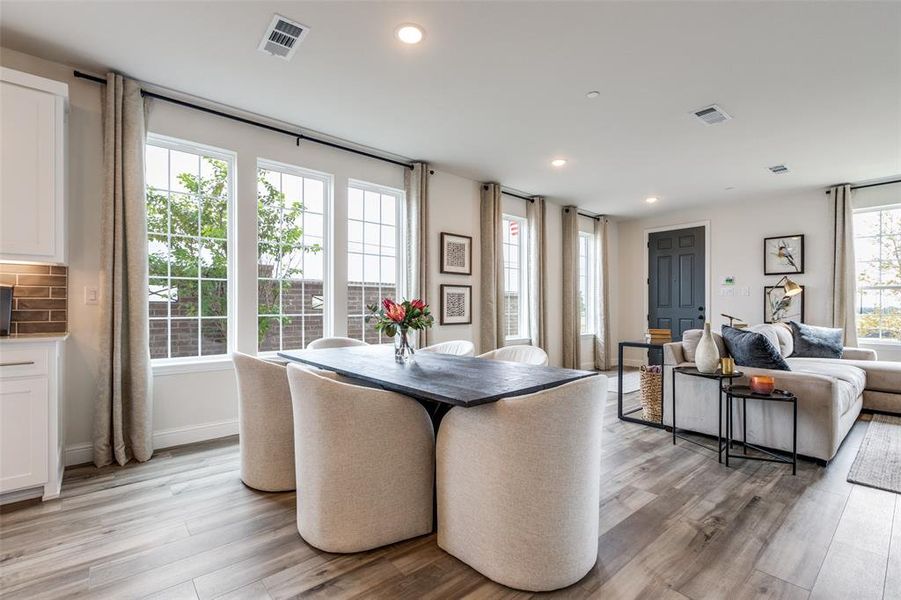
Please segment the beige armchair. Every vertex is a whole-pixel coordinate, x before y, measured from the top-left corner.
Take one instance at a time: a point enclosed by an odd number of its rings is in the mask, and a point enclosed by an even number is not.
[[[446,354],[469,357],[474,356],[475,349],[473,343],[465,340],[455,340],[432,345],[421,348],[420,351]]]
[[[264,491],[274,492],[295,490],[295,480],[292,404],[285,366],[236,352],[232,356],[237,378],[239,402],[239,433],[242,481],[250,487]]]
[[[536,346],[518,345],[504,347],[481,354],[478,358],[503,361],[518,362],[538,366],[548,366],[548,357],[545,351]]]
[[[307,345],[306,349],[320,349],[346,347],[369,345],[366,342],[346,337],[327,337],[312,341]]]
[[[297,528],[302,537],[313,546],[327,552],[346,553],[363,551],[432,532],[433,521],[434,435],[428,412],[416,400],[391,392],[352,385],[333,373],[311,370],[296,363],[287,367],[293,403],[295,431],[296,478],[303,482],[297,493]]]
[[[553,590],[571,585],[582,578],[596,563],[598,544],[601,432],[608,380],[600,374],[530,395],[505,399],[492,404],[468,408],[454,408],[443,418],[437,441],[437,471],[438,546],[493,580],[513,588],[531,591]]]

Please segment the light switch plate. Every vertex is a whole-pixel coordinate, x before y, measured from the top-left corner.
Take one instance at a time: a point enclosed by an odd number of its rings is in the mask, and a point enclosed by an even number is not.
[[[97,305],[99,302],[99,292],[97,287],[86,286],[84,289],[84,305]]]

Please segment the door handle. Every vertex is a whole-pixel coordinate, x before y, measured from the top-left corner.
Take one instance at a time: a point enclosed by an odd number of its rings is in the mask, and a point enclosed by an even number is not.
[[[705,310],[704,309],[704,307],[703,306],[699,306],[698,310],[701,311]]]

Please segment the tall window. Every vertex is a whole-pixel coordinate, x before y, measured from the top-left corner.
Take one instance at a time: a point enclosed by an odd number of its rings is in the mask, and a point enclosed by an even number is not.
[[[325,227],[330,183],[328,176],[294,167],[260,161],[258,168],[257,214],[258,224],[258,346],[260,351],[305,348],[309,342],[324,336],[325,284]]]
[[[351,182],[348,188],[348,214],[347,333],[349,337],[373,343],[381,343],[390,341],[365,323],[366,306],[379,303],[380,299],[386,297],[399,298],[398,283],[400,279],[401,260],[398,254],[400,231],[399,226],[403,192],[359,182]]]
[[[506,339],[510,341],[523,340],[529,337],[528,310],[528,273],[526,220],[517,216],[504,215],[502,221],[503,234],[502,238],[504,271],[504,297],[505,333]]]
[[[594,280],[593,273],[594,263],[592,255],[593,245],[593,236],[585,232],[579,232],[579,305],[581,328],[581,334],[593,334],[594,320]]]
[[[229,351],[229,226],[229,212],[232,194],[233,155],[189,143],[151,137],[145,149],[145,167],[149,272],[150,354],[154,359],[222,355]]]
[[[858,302],[857,329],[860,338],[901,341],[901,205],[858,210],[854,213],[855,254],[857,265],[857,280]]]

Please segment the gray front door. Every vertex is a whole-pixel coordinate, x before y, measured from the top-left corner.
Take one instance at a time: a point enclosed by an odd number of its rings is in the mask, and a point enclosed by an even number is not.
[[[648,242],[648,285],[649,301],[648,328],[670,329],[674,340],[680,340],[685,330],[702,328],[705,320],[705,227],[694,227],[684,229],[651,233]]]

